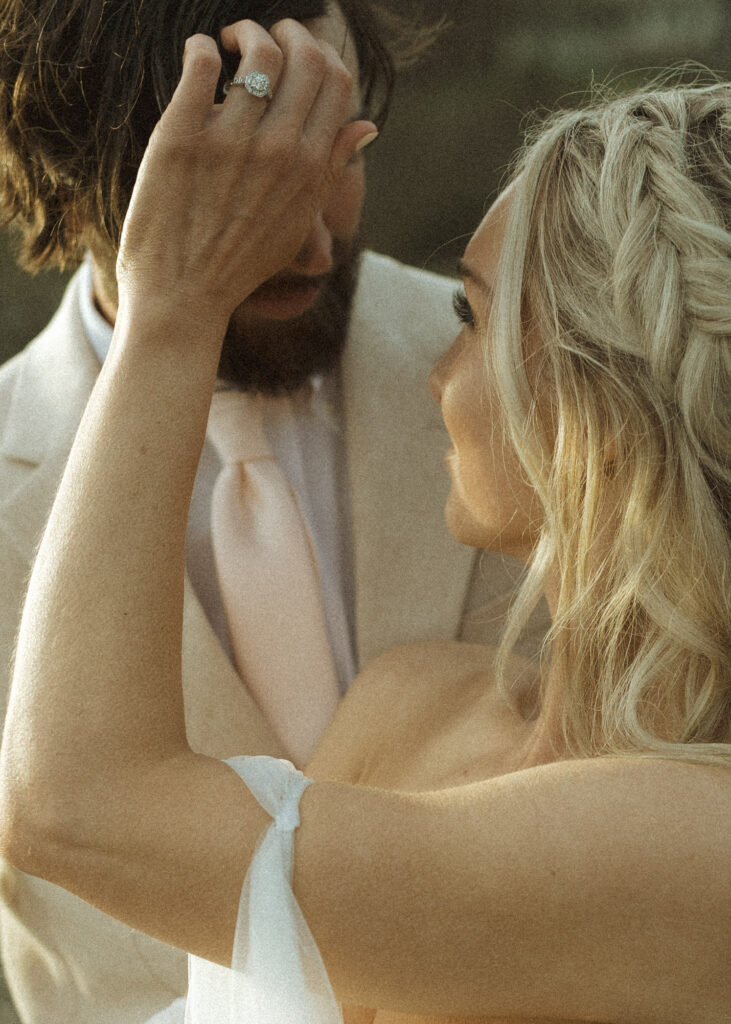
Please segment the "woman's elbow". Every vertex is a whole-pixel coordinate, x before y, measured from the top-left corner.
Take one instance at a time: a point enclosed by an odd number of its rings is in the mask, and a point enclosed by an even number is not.
[[[26,873],[44,877],[44,864],[46,870],[49,857],[50,838],[33,813],[29,813],[26,807],[5,791],[5,786],[0,800],[0,854],[5,862]]]
[[[52,786],[44,790],[31,779],[10,771],[5,758],[0,773],[0,856],[9,864],[25,873],[53,881],[57,877],[64,854],[75,841],[72,823],[76,817],[68,806],[64,807],[65,801],[58,800]]]

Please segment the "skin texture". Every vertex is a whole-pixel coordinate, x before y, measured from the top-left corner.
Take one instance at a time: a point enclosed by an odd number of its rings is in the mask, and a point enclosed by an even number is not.
[[[16,671],[0,761],[0,851],[13,865],[62,885],[130,925],[198,955],[228,964],[242,882],[259,835],[270,821],[228,765],[192,752],[185,734],[180,661],[186,519],[225,327],[242,297],[293,259],[369,124],[346,125],[351,83],[338,58],[291,21],[266,36],[242,22],[224,36],[244,54],[243,67],[285,68],[269,108],[238,91],[220,110],[211,106],[218,70],[212,40],[191,42],[180,87],[147,153],[126,225],[121,257],[120,306],[113,345],[83,419],[35,566],[19,637]],[[551,723],[561,681],[549,682],[547,701],[536,715],[504,703],[493,687],[489,649],[437,644],[398,651],[375,661],[352,689],[309,770],[317,780],[302,797],[295,853],[294,889],[340,998],[354,1006],[383,1008],[382,1024],[439,1018],[722,1024],[730,998],[725,951],[731,891],[727,838],[717,826],[731,815],[731,792],[723,769],[627,758],[558,761]],[[524,536],[518,510],[480,499],[482,484],[502,472],[513,494],[522,487],[499,452],[477,466],[484,408],[465,375],[471,338],[465,337],[437,383],[454,445],[454,502],[484,534]],[[208,189],[210,208],[180,216],[200,187]],[[485,257],[480,242],[467,254],[471,264]]]
[[[271,36],[252,21],[222,30],[222,43],[230,50],[248,48],[238,74],[253,66],[269,74],[275,96],[271,103],[257,102],[242,88],[231,89],[224,104],[211,108],[210,103],[221,65],[212,40],[199,35],[187,42],[184,71],[191,67],[156,129],[143,161],[123,232],[117,268],[121,312],[132,301],[148,301],[153,309],[166,291],[201,325],[210,323],[220,334],[242,301],[298,257],[331,195],[340,188],[358,142],[376,129],[360,121],[343,128],[335,163],[324,167],[324,153],[335,141],[332,124],[346,125],[351,107],[352,76],[329,43],[316,40],[297,22],[285,21],[274,27]],[[169,183],[188,204],[176,199],[176,221],[164,220],[171,212],[161,204],[154,185],[163,172],[175,175]],[[305,33],[309,42],[309,65],[285,64],[284,55]],[[333,68],[329,80],[307,81],[324,68]],[[216,174],[199,156],[204,151],[216,158]],[[290,146],[295,130],[299,133],[296,161]],[[277,231],[277,246],[271,243],[272,228]],[[266,221],[259,214],[269,207]],[[315,103],[319,117],[310,111]]]

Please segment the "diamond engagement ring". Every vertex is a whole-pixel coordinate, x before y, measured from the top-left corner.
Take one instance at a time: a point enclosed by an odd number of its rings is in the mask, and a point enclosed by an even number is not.
[[[266,98],[271,100],[273,96],[270,79],[265,73],[256,71],[251,71],[244,77],[239,76],[234,78],[224,88],[225,94],[232,85],[243,85],[247,92],[258,98]]]

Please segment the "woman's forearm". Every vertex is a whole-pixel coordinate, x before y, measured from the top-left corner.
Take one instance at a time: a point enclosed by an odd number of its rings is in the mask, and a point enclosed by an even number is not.
[[[200,322],[193,331],[184,315],[120,311],[113,344],[84,416],[51,514],[31,580],[17,647],[16,674],[24,683],[13,690],[6,743],[17,737],[23,748],[12,750],[14,762],[36,789],[50,794],[72,752],[76,772],[104,776],[113,764],[168,757],[186,749],[180,678],[185,533],[188,504],[205,427],[217,362],[218,324],[209,329],[207,338]]]
[[[150,315],[120,311],[113,345],[84,415],[36,561],[19,636],[14,683],[3,746],[1,823],[4,851],[18,866],[64,886],[100,908],[151,931],[162,940],[200,950],[200,936],[180,922],[193,921],[200,896],[200,866],[215,855],[224,884],[211,898],[218,922],[214,939],[203,929],[223,959],[232,941],[240,886],[256,839],[268,820],[227,765],[192,753],[186,740],[181,683],[181,654],[185,531],[188,505],[216,370],[221,325],[194,324],[182,311]],[[145,879],[173,912],[159,914],[151,930],[148,914],[152,894]],[[223,836],[228,828],[229,857],[209,842],[212,829]],[[181,814],[190,804],[199,808],[195,824],[180,831]],[[224,821],[217,814],[219,806],[230,808]]]

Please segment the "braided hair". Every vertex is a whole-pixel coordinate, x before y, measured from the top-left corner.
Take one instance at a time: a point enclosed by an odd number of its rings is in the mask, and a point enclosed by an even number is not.
[[[704,86],[665,85],[594,103],[584,110],[558,113],[532,132],[515,168],[515,197],[485,351],[514,445],[544,507],[544,528],[502,644],[503,665],[549,574],[557,571],[561,582],[557,613],[549,639],[551,657],[561,659],[566,688],[562,726],[567,750],[585,757],[607,752],[680,757],[705,762],[731,759],[731,419],[731,84],[717,82]],[[527,378],[522,339],[527,319],[535,323],[541,338],[539,368]],[[536,396],[550,396],[549,423]]]

